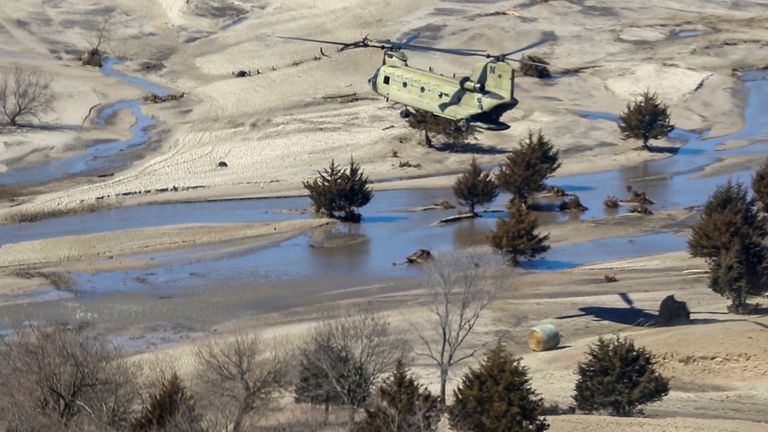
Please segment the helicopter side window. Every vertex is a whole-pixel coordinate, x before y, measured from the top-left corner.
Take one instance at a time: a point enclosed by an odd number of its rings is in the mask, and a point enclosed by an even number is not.
[[[408,83],[404,81],[402,85],[404,87],[402,88],[407,88],[408,84]]]
[[[384,76],[383,80],[383,84],[388,85],[390,84],[390,77],[388,76]]]
[[[423,93],[424,93],[426,89],[425,88],[423,85],[421,88],[420,86],[420,92]]]

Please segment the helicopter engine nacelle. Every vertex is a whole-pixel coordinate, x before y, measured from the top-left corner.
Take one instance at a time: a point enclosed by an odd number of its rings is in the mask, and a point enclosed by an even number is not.
[[[459,83],[462,89],[469,91],[481,93],[485,92],[485,87],[483,83],[476,82],[467,77],[463,77]]]

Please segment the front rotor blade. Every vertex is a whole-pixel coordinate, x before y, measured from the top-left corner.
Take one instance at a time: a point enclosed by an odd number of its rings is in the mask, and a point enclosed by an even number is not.
[[[501,57],[504,57],[513,55],[520,52],[525,51],[544,44],[549,42],[553,40],[554,39],[550,37],[548,38],[544,38],[538,41],[529,44],[525,46],[509,52],[502,54]]]

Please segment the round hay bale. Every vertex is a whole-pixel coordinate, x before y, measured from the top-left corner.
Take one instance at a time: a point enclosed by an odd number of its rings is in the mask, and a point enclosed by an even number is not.
[[[560,342],[560,336],[559,332],[555,326],[551,324],[545,324],[536,326],[531,329],[528,334],[528,344],[531,350],[536,351],[544,351],[556,348]]]

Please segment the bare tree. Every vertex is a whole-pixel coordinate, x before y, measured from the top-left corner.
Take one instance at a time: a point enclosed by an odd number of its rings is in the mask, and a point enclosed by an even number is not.
[[[405,350],[405,341],[401,338],[392,337],[390,329],[390,323],[369,311],[359,316],[349,316],[336,320],[327,320],[320,324],[312,331],[308,347],[304,352],[312,355],[312,362],[324,373],[323,377],[336,391],[343,404],[350,407],[348,423],[350,428],[354,425],[355,412],[368,401],[373,387],[378,379],[393,368],[397,360],[402,357]]]
[[[112,17],[111,15],[106,15],[102,20],[101,25],[98,27],[94,38],[86,40],[90,47],[81,57],[81,63],[85,66],[102,67],[105,57],[105,53],[102,46],[106,44],[106,36],[109,24]]]
[[[429,327],[436,337],[432,337],[417,328],[417,334],[426,351],[416,354],[431,359],[440,370],[440,397],[444,404],[446,399],[446,387],[450,369],[455,365],[473,356],[486,345],[481,344],[471,349],[464,349],[465,342],[476,326],[483,313],[495,296],[496,282],[503,272],[498,266],[493,266],[490,260],[482,256],[470,254],[452,254],[438,257],[430,262],[427,269],[424,285],[429,297],[428,306],[430,316]]]
[[[5,342],[5,348],[1,353],[3,366],[0,372],[0,384],[4,388],[3,397],[8,399],[0,403],[9,410],[4,416],[5,426],[9,430],[53,430],[74,429],[116,430],[125,428],[131,420],[138,396],[136,385],[136,371],[125,362],[116,348],[78,331],[59,326],[45,327],[31,326],[13,333]]]
[[[280,396],[286,382],[286,369],[282,355],[274,350],[268,350],[257,336],[238,333],[232,339],[225,341],[212,340],[204,344],[196,350],[196,358],[199,364],[199,379],[205,387],[207,396],[213,396],[228,401],[223,405],[235,408],[225,428],[234,432],[246,431],[246,423],[250,417],[263,410]]]
[[[34,70],[18,67],[14,67],[0,73],[0,110],[5,121],[12,126],[17,126],[22,119],[33,118],[40,121],[40,116],[52,111],[54,97],[50,87],[51,83],[50,77]]]

